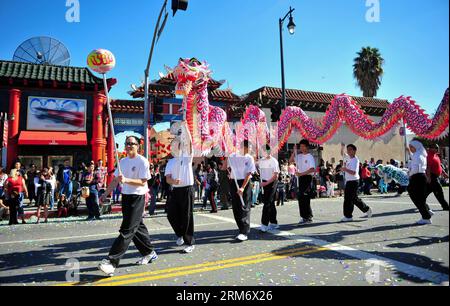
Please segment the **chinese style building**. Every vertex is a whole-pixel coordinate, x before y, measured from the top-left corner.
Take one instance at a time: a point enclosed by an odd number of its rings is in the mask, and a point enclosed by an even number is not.
[[[26,167],[31,163],[36,164],[38,168],[45,166],[57,167],[65,159],[71,160],[73,165],[77,165],[82,162],[102,160],[106,161],[106,157],[108,137],[107,117],[104,109],[106,101],[102,79],[95,76],[86,68],[35,64],[7,61],[0,61],[0,113],[6,113],[6,120],[2,120],[4,139],[2,146],[3,159],[2,166],[10,168],[18,158]],[[114,78],[107,81],[108,90],[117,82]]]

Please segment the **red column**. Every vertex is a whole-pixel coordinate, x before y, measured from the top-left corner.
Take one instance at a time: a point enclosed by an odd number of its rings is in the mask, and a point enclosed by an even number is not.
[[[8,137],[7,160],[7,165],[9,168],[13,167],[13,163],[14,163],[18,156],[18,140],[19,134],[20,112],[20,105],[21,91],[17,89],[12,89],[8,92],[10,93],[9,106],[9,124]]]
[[[107,141],[107,169],[108,173],[110,173],[115,169],[114,164],[115,166],[115,144],[113,140],[111,128],[109,131]],[[113,174],[110,174],[107,181],[109,186],[113,178]]]
[[[103,110],[106,99],[105,95],[101,94],[102,93],[98,93],[94,95],[93,115],[92,128],[92,138],[91,142],[92,148],[92,160],[96,163],[99,159],[103,159],[103,155],[102,153],[106,146],[106,143],[104,135],[103,125],[104,121],[104,117]]]

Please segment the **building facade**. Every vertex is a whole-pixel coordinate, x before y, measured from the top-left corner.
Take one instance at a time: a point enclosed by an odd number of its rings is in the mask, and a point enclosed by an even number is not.
[[[74,166],[82,162],[102,160],[106,162],[106,151],[108,139],[107,117],[105,110],[106,98],[104,94],[103,81],[91,73],[87,68],[32,64],[26,63],[6,61],[0,61],[0,113],[6,113],[6,134],[4,129],[5,140],[2,144],[2,167],[11,168],[17,159],[27,166],[33,162],[40,168],[46,166],[57,167],[65,159],[69,159]],[[109,79],[107,83],[110,88],[116,83],[116,79]]]

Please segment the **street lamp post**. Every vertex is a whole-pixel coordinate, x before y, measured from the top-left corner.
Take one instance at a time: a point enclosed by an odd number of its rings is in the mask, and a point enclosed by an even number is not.
[[[149,139],[148,128],[150,116],[149,93],[149,75],[154,49],[157,42],[162,34],[167,21],[168,15],[166,9],[168,0],[164,0],[164,2],[159,15],[158,20],[156,24],[151,46],[149,57],[145,72],[144,95],[144,156],[148,161],[149,155]],[[186,11],[188,6],[188,0],[172,0],[172,4],[173,16],[175,16],[177,10],[181,10]],[[164,13],[166,11],[162,25],[161,20]]]
[[[294,24],[292,13],[296,10],[291,7],[289,11],[284,17],[279,19],[280,41],[281,64],[282,88],[282,103],[283,109],[287,109],[286,93],[285,78],[284,59],[283,38],[283,24],[287,17],[289,16],[289,22],[287,27],[290,34],[293,35],[295,32],[296,25]],[[287,141],[286,146],[287,152],[288,150],[288,143]]]
[[[144,156],[148,161],[149,155],[149,139],[148,141],[149,136],[148,129],[150,113],[149,96],[149,73],[152,59],[155,45],[158,37],[162,34],[168,15],[166,11],[165,19],[160,29],[160,24],[163,13],[165,13],[168,0],[165,0],[161,9],[155,29],[149,56],[148,61],[145,72],[144,97]]]
[[[286,96],[285,80],[284,63],[284,58],[283,37],[283,24],[286,18],[289,16],[289,20],[288,29],[290,34],[292,35],[296,32],[295,31],[296,26],[293,20],[292,12],[294,12],[295,8],[294,10],[291,6],[290,9],[288,13],[286,14],[284,18],[280,18],[279,20],[280,38],[280,43],[281,63],[282,85],[282,101],[284,110],[287,107]]]

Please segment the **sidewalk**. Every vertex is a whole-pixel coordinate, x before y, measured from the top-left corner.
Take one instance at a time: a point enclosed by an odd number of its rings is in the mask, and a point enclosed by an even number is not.
[[[29,206],[29,201],[27,198],[24,202],[25,205],[24,210],[25,216],[25,220],[28,220],[37,214],[37,207],[33,206]],[[112,205],[110,212],[104,214],[104,215],[115,214],[120,214],[122,211],[121,203]],[[87,207],[83,199],[82,204],[78,208],[77,212],[79,216],[88,216],[88,212]],[[166,201],[165,199],[164,202],[160,201],[156,203],[156,208],[157,212],[160,211],[165,211]],[[49,208],[49,219],[53,218],[57,218],[57,214],[58,212],[56,208],[51,211]],[[203,206],[202,201],[195,200],[195,207]],[[41,216],[43,217],[44,210],[41,208]],[[204,211],[210,211],[210,207],[208,203],[208,209]],[[148,205],[145,210],[148,212]],[[219,208],[220,210],[220,203]],[[56,203],[55,206],[56,207]]]

